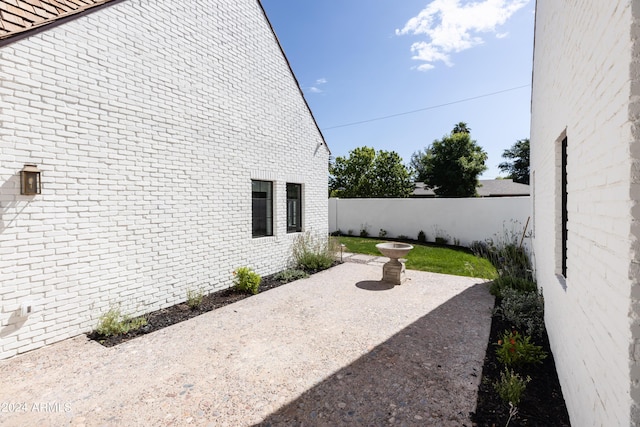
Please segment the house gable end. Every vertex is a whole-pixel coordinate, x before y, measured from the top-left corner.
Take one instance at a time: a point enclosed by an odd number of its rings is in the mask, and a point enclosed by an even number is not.
[[[0,359],[89,331],[112,304],[132,317],[182,302],[189,289],[217,290],[227,288],[233,269],[245,265],[262,275],[274,273],[287,267],[291,248],[300,232],[326,237],[328,229],[327,178],[328,150],[258,0],[226,0],[186,2],[171,0],[114,0],[33,30],[27,30],[0,41],[0,121],[3,161],[0,165],[0,195],[4,214],[20,219],[0,227],[1,244],[28,251],[34,267],[46,264],[61,267],[43,275],[41,269],[18,265],[18,257],[0,257],[0,271],[22,272],[2,280],[11,291],[3,293],[0,321],[9,340],[0,340]],[[267,180],[272,191],[271,237],[253,237],[252,180]],[[36,196],[20,195],[19,174],[25,164],[35,164],[42,173],[42,193]],[[288,188],[298,188],[296,231],[290,230]],[[38,312],[26,320],[13,315],[26,298],[37,303]],[[75,298],[72,304],[61,305],[57,299]]]

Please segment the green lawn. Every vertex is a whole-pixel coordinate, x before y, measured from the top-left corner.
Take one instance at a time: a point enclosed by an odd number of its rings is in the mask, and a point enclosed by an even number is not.
[[[459,248],[412,242],[413,248],[407,256],[406,268],[416,270],[455,275],[492,279],[497,277],[497,272],[488,260],[473,255],[470,251]],[[346,245],[346,251],[356,253],[382,256],[374,245],[386,241],[379,239],[341,236],[339,239],[340,243]]]

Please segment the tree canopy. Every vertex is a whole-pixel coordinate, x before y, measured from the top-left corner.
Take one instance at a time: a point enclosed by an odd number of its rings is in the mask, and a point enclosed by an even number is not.
[[[530,179],[530,143],[529,139],[522,139],[517,141],[511,148],[504,150],[502,157],[511,160],[500,163],[498,167],[502,172],[506,172],[510,175],[506,176],[516,182],[529,185]]]
[[[478,176],[487,169],[485,163],[488,154],[471,138],[468,126],[463,121],[455,125],[453,132],[449,135],[445,135],[441,140],[436,140],[424,150],[413,154],[410,164],[415,169],[417,181],[423,181],[428,187],[433,188],[436,195],[440,197],[473,197],[477,195],[476,188],[478,184]]]
[[[414,187],[409,170],[403,165],[401,157],[395,152],[381,150],[376,153],[375,149],[368,147],[360,147],[349,152],[349,157],[337,157],[330,167],[329,188],[331,197],[352,198],[376,198],[407,197],[412,194]]]
[[[453,126],[452,134],[461,133],[465,133],[470,134],[471,130],[466,122],[460,122]]]

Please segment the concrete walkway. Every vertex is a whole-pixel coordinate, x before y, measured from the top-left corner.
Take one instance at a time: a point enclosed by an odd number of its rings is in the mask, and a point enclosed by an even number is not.
[[[353,253],[347,252],[343,252],[339,258],[344,262],[351,262],[371,265],[380,267],[390,260],[389,258],[381,256],[377,256],[362,254]]]
[[[221,426],[364,426],[393,425],[416,426],[470,426],[469,412],[474,410],[488,338],[493,299],[484,280],[408,270],[408,282],[395,288],[379,281],[382,272],[375,259],[361,263],[349,262],[301,280],[277,288],[108,349],[81,336],[0,362],[0,425],[5,426],[171,426],[194,425]]]

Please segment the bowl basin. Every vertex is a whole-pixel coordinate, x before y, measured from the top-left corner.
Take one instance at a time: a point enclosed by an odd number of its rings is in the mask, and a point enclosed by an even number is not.
[[[384,243],[376,244],[376,248],[385,256],[392,259],[396,259],[405,257],[413,247],[412,245],[405,243],[389,242]]]

